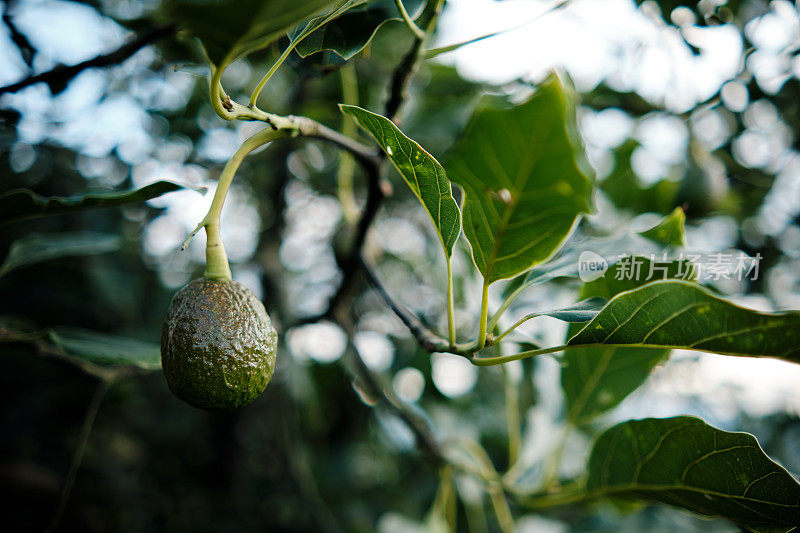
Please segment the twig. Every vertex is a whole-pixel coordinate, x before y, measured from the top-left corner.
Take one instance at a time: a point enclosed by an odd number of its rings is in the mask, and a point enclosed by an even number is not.
[[[444,0],[429,0],[419,18],[425,33],[423,37],[417,36],[412,45],[393,74],[390,86],[390,94],[385,107],[384,115],[392,121],[397,122],[398,113],[407,95],[406,91],[411,79],[425,55],[425,46],[434,30],[443,6]]]
[[[367,175],[367,200],[358,223],[355,236],[347,256],[340,260],[340,269],[342,273],[342,281],[336,292],[329,302],[327,310],[313,321],[328,317],[339,323],[348,334],[348,338],[352,338],[353,330],[346,303],[350,299],[359,274],[365,270],[362,258],[363,247],[369,229],[375,219],[384,197],[380,181],[379,165],[371,164],[372,160],[360,158]],[[409,427],[415,435],[419,446],[438,462],[443,460],[440,446],[426,420],[403,403],[389,387],[384,387],[364,362],[351,342],[352,363],[352,371],[366,389],[388,407],[392,408]],[[444,0],[429,0],[420,18],[424,23],[426,34],[415,39],[414,43],[404,59],[394,72],[390,86],[390,95],[386,105],[386,116],[395,119],[403,100],[406,87],[423,56],[424,45],[433,30]],[[385,154],[381,152],[376,156],[379,163],[385,158]]]
[[[486,34],[453,44],[445,46],[427,50],[425,54],[426,59],[430,59],[439,55],[453,51],[462,47],[520,29],[532,23],[537,21],[546,15],[567,6],[573,0],[563,0],[558,3],[553,5],[529,20],[515,26],[502,30],[493,32]]]
[[[364,361],[353,343],[349,342],[352,365],[351,371],[359,381],[359,385],[363,387],[368,394],[377,399],[387,407],[395,412],[411,430],[417,439],[417,445],[431,457],[438,462],[446,461],[443,454],[441,446],[432,429],[429,422],[397,397],[391,388],[382,384],[380,378],[374,374]],[[347,318],[340,316],[338,322],[345,330],[350,340],[353,335],[353,329]]]
[[[361,259],[362,248],[369,228],[374,220],[384,197],[380,184],[379,166],[367,163],[364,167],[367,172],[367,202],[359,221],[355,237],[348,256],[341,261],[342,282],[330,301],[326,311],[318,316],[302,321],[306,323],[315,322],[323,318],[332,318],[336,308],[353,287],[362,264]],[[432,32],[443,4],[443,0],[430,0],[418,20],[423,21],[427,33],[424,38],[416,38],[403,60],[394,71],[390,85],[390,94],[385,107],[385,116],[391,120],[395,120],[405,96],[406,88],[418,65],[423,59],[424,44]],[[376,156],[380,162],[386,158],[385,154],[381,151]]]
[[[37,52],[35,48],[24,34],[20,32],[13,20],[11,12],[16,1],[8,1],[3,12],[2,19],[9,31],[10,37],[19,50],[23,60],[28,67],[32,69],[33,63],[33,59]]]
[[[0,95],[7,93],[13,93],[40,82],[44,82],[50,85],[67,83],[83,71],[90,68],[108,67],[122,63],[144,47],[158,40],[172,35],[175,30],[174,24],[155,28],[125,44],[113,52],[107,53],[71,66],[59,65],[48,71],[31,76],[12,84],[0,88]]]
[[[112,380],[101,380],[94,392],[91,402],[86,413],[76,449],[61,494],[53,519],[47,531],[54,531],[61,519],[76,479],[79,468],[81,464],[94,423],[96,416],[103,398],[112,384]]]
[[[451,346],[449,341],[437,335],[428,328],[411,312],[393,299],[371,268],[362,260],[360,266],[369,282],[384,301],[409,330],[422,348],[429,352],[445,352],[463,356],[469,358],[475,351],[475,344],[471,343],[464,345]]]
[[[396,7],[406,25],[415,36],[419,39],[425,39],[425,32],[416,25],[409,15],[404,5],[402,0],[395,0]]]
[[[381,188],[378,167],[364,167],[367,172],[367,200],[358,223],[354,240],[347,256],[340,260],[339,266],[342,273],[342,280],[337,290],[331,298],[327,310],[319,318],[333,318],[337,309],[350,294],[357,280],[360,270],[362,250],[370,227],[376,216],[384,198],[384,194]]]
[[[337,131],[306,117],[289,117],[298,122],[298,136],[318,139],[327,141],[340,147],[348,151],[368,169],[368,172],[373,172],[377,175],[378,169],[383,159],[379,153],[371,147],[363,144]]]

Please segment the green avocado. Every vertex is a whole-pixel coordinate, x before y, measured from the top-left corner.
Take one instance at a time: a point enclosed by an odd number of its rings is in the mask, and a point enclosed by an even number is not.
[[[161,345],[162,366],[169,387],[178,398],[198,408],[209,410],[230,410],[249,404],[262,393],[272,377],[276,360],[277,334],[263,305],[251,291],[237,282],[226,279],[203,279],[192,281],[178,291],[173,298],[162,330]]]

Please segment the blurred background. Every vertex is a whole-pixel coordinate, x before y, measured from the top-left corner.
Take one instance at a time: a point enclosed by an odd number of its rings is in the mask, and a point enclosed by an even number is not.
[[[432,46],[446,46],[495,32],[504,32],[426,61],[413,81],[401,128],[436,157],[445,155],[480,95],[489,92],[521,100],[554,68],[565,70],[582,96],[577,121],[597,178],[596,213],[582,221],[581,233],[594,236],[645,227],[682,205],[687,213],[687,248],[697,252],[740,252],[761,258],[757,279],[720,280],[712,285],[740,304],[763,310],[800,309],[800,15],[797,4],[782,0],[635,1],[631,0],[448,0]],[[351,232],[349,213],[337,199],[338,152],[327,144],[301,139],[276,142],[244,161],[223,212],[223,236],[235,278],[261,297],[282,336],[276,377],[254,405],[229,414],[199,412],[172,397],[160,371],[141,370],[116,380],[102,398],[59,529],[88,531],[199,531],[240,530],[419,531],[438,487],[437,466],[416,449],[413,435],[396,414],[381,407],[348,371],[349,336],[335,323],[294,324],[324,311],[341,278],[336,252]],[[207,101],[207,69],[195,43],[172,33],[110,68],[87,68],[63,83],[38,83],[16,91],[0,91],[0,192],[23,187],[48,196],[140,187],[163,178],[210,190],[206,196],[188,188],[140,205],[46,218],[1,227],[0,258],[25,234],[77,232],[121,236],[110,253],[41,263],[0,277],[0,313],[42,327],[81,327],[155,343],[173,291],[202,273],[205,243],[201,233],[183,253],[177,248],[206,212],[222,165],[258,126],[218,119]],[[0,525],[7,531],[42,531],[54,516],[99,381],[91,372],[38,353],[35,345],[4,343],[0,379]],[[788,363],[674,351],[640,389],[597,423],[601,427],[632,417],[694,414],[723,429],[752,431],[770,456],[795,473],[800,472],[800,367]],[[352,345],[371,370],[434,426],[442,439],[463,435],[478,441],[503,465],[506,436],[502,369],[473,367],[459,357],[424,352],[374,292],[362,283],[352,305]],[[57,1],[9,0],[0,7],[0,86],[115,50],[136,36],[165,23],[158,0]],[[396,23],[381,26],[370,46],[346,65],[329,52],[290,58],[264,90],[261,108],[280,114],[305,115],[340,130],[343,79],[357,79],[359,105],[380,112],[392,70],[412,42],[406,26]],[[367,252],[393,296],[435,327],[443,329],[445,280],[441,250],[426,215],[393,169],[385,175],[394,188],[367,239]],[[702,521],[666,507],[630,508],[608,504],[535,513],[514,506],[520,531],[736,531],[725,521]],[[519,386],[525,434],[522,456],[534,479],[556,442],[563,417],[558,357],[548,356],[505,368]],[[472,332],[477,322],[481,285],[463,239],[454,258],[459,332]],[[230,96],[243,102],[286,42],[231,64],[222,80]],[[560,280],[528,290],[505,319],[575,300],[576,280]],[[458,477],[460,526],[465,530],[494,530],[492,518],[481,522],[481,493],[469,477]],[[568,442],[563,476],[579,475],[592,437],[574,431]],[[524,332],[539,343],[561,343],[566,325],[546,317],[529,322]],[[356,204],[363,204],[363,176],[355,173]]]

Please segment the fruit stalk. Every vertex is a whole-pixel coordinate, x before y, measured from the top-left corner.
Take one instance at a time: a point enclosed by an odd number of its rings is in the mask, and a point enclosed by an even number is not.
[[[182,245],[182,250],[201,228],[205,228],[207,236],[205,277],[211,279],[231,279],[230,269],[220,232],[222,209],[234,176],[241,163],[250,152],[276,139],[291,135],[292,131],[267,128],[249,137],[238,149],[225,165],[218,181],[217,187],[208,212],[203,219]]]

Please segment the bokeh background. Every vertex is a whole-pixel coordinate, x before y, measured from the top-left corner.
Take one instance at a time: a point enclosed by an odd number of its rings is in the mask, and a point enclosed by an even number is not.
[[[757,280],[723,280],[713,285],[737,302],[761,310],[800,309],[800,12],[790,1],[448,0],[433,46],[443,46],[497,31],[510,30],[425,62],[413,82],[402,120],[403,130],[437,157],[447,152],[480,94],[491,92],[521,99],[554,68],[566,71],[581,95],[578,124],[597,178],[596,212],[582,223],[581,233],[598,236],[647,226],[680,205],[688,212],[687,248],[699,252],[728,251],[762,257]],[[223,213],[223,235],[235,278],[262,298],[283,337],[274,380],[253,406],[228,414],[202,413],[172,397],[160,372],[140,372],[115,382],[103,398],[60,526],[61,530],[179,531],[270,530],[418,531],[439,484],[436,467],[415,448],[413,436],[397,415],[381,407],[348,373],[349,337],[334,323],[295,324],[324,311],[341,278],[335,255],[351,230],[337,195],[338,151],[319,142],[287,139],[261,150],[243,163]],[[163,178],[210,189],[207,195],[185,189],[138,206],[45,218],[0,229],[0,257],[17,238],[33,232],[92,231],[124,237],[115,252],[43,263],[0,277],[0,312],[44,326],[75,326],[156,342],[173,291],[202,272],[205,238],[199,234],[184,253],[177,248],[206,212],[222,165],[257,125],[219,120],[207,102],[207,71],[194,43],[172,36],[147,46],[118,66],[86,69],[65,84],[38,84],[0,96],[0,192],[24,186],[44,195],[139,187]],[[41,356],[29,345],[0,344],[0,528],[41,531],[52,519],[98,380],[74,366]],[[598,423],[602,426],[633,417],[696,414],[719,427],[754,432],[767,453],[792,472],[800,472],[800,367],[786,363],[674,351],[638,391]],[[441,438],[464,436],[478,440],[502,463],[506,441],[502,370],[473,368],[460,357],[422,352],[396,317],[365,284],[352,304],[354,350],[400,397],[429,418]],[[158,0],[88,1],[10,0],[0,6],[0,87],[61,64],[71,65],[114,50],[145,29],[163,23]],[[367,252],[392,295],[433,326],[444,326],[444,261],[426,216],[394,171],[386,171],[393,190],[368,237]],[[515,507],[520,531],[736,531],[728,522],[702,521],[666,507],[629,508],[608,504],[535,513]],[[262,107],[276,113],[306,115],[338,129],[344,122],[335,105],[342,100],[341,63],[325,52],[302,59],[295,55],[278,72],[262,94]],[[525,436],[522,454],[532,480],[541,475],[541,460],[555,447],[562,417],[558,357],[547,356],[506,368],[521,390]],[[383,26],[368,49],[348,64],[358,81],[360,106],[380,111],[392,69],[412,41],[405,26],[397,23]],[[481,282],[474,273],[464,240],[454,258],[459,331],[476,329]],[[232,65],[222,79],[227,91],[241,102],[277,56],[284,42]],[[505,318],[571,301],[578,287],[572,280],[532,287]],[[458,477],[462,528],[492,530],[495,523],[474,518],[485,503],[471,478]],[[524,332],[538,342],[560,343],[567,331],[563,323],[545,317],[529,323]],[[568,441],[564,476],[580,473],[591,437],[575,432]],[[363,202],[363,177],[356,173],[357,202]]]

